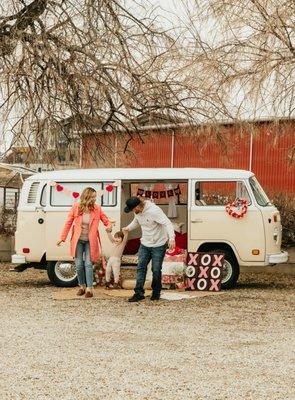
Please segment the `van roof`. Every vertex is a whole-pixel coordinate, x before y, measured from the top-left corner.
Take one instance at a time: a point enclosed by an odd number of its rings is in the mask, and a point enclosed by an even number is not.
[[[213,179],[246,179],[254,175],[252,172],[244,170],[230,169],[197,168],[115,168],[110,168],[102,169],[98,168],[96,169],[83,169],[59,170],[43,172],[31,176],[26,180],[51,180],[60,182],[65,181],[87,181],[91,182],[96,181],[129,180],[163,180],[198,179],[204,179],[208,178]]]

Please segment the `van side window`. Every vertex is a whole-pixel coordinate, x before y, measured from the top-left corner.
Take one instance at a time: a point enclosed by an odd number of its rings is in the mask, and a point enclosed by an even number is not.
[[[64,189],[58,192],[55,187],[50,187],[50,205],[56,207],[61,207],[72,206],[75,202],[79,201],[79,198],[74,198],[72,194],[73,192],[77,192],[81,195],[82,191],[87,187],[91,187],[97,191],[104,189],[113,182],[102,182],[104,183],[96,182],[58,182]],[[116,206],[117,202],[117,189],[115,186],[112,191],[104,193],[103,196],[97,196],[96,203],[105,207],[111,207]]]
[[[198,206],[224,206],[230,202],[232,202],[237,198],[246,198],[250,203],[250,198],[246,187],[243,182],[229,181],[216,181],[214,182],[210,181],[197,182],[195,188],[195,204]]]
[[[79,201],[79,198],[75,199],[72,194],[74,191],[81,194],[83,190],[87,187],[91,187],[96,190],[100,190],[102,185],[97,182],[58,182],[64,189],[61,191],[57,191],[55,187],[51,187],[50,194],[50,205],[56,207],[61,207],[72,206],[75,202]],[[101,204],[101,197],[97,196],[96,204]]]
[[[33,204],[35,203],[37,198],[37,194],[40,182],[33,182],[30,187],[29,194],[28,193],[27,203],[29,204]]]

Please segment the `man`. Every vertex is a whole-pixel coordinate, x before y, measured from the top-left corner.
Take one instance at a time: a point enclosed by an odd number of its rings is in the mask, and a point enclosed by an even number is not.
[[[129,302],[137,302],[144,299],[144,284],[146,279],[147,267],[151,259],[152,261],[152,271],[153,275],[152,286],[152,293],[151,300],[159,300],[162,286],[161,281],[162,264],[167,247],[167,241],[170,249],[175,248],[175,236],[173,226],[171,222],[161,209],[161,208],[150,201],[143,201],[136,197],[130,197],[126,202],[125,213],[134,212],[134,219],[128,226],[122,229],[124,231],[130,231],[135,229],[140,226],[142,230],[142,237],[138,255],[137,276],[135,290],[135,294],[129,300]]]

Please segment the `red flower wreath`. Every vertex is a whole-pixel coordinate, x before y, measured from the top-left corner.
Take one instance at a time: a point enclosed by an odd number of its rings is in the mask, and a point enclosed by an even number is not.
[[[248,203],[247,199],[236,199],[235,201],[226,205],[225,209],[228,214],[233,217],[238,219],[239,218],[243,218],[246,213],[247,213],[248,207]],[[238,209],[238,210],[235,209],[239,208]]]

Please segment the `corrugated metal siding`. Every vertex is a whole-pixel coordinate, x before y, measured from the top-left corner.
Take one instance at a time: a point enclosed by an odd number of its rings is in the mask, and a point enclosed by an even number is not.
[[[295,135],[292,131],[275,135],[267,129],[267,126],[263,126],[259,135],[255,135],[253,142],[253,160],[252,169],[263,186],[272,193],[283,192],[295,193],[295,162],[291,163],[288,157],[288,152],[295,143]]]
[[[241,139],[239,135],[234,135],[230,133],[223,136],[223,141],[218,140],[215,133],[213,131],[211,134],[200,138],[191,136],[189,137],[185,137],[176,135],[175,146],[175,167],[191,167],[218,168],[233,168],[248,169],[249,163],[249,138],[245,137]]]
[[[236,131],[234,126],[223,128],[223,133],[209,132],[176,132],[174,139],[174,156],[172,156],[173,132],[152,132],[143,136],[143,141],[136,139],[131,142],[126,153],[122,152],[127,139],[121,136],[120,141],[115,141],[115,136],[111,135],[97,138],[89,137],[83,141],[82,162],[83,167],[107,166],[112,167],[147,167],[151,168],[164,167],[170,167],[173,159],[173,167],[193,167],[226,168],[249,169],[250,155],[250,145],[251,133],[246,131],[243,135]],[[286,192],[295,194],[295,159],[292,165],[288,158],[288,152],[295,144],[295,122],[290,122],[288,128],[284,127],[284,134],[280,133],[280,126],[273,126],[261,123],[256,128],[257,132],[253,137],[252,162],[252,170],[268,193]],[[99,155],[100,151],[105,155],[102,160]],[[92,155],[97,153],[97,157],[95,161]],[[110,154],[110,144],[113,150]]]
[[[128,157],[128,167],[146,167],[150,168],[169,167],[171,166],[171,151],[172,147],[171,134],[161,133],[154,133],[143,137],[143,142],[139,139],[135,139],[131,144],[129,150],[132,153]]]

